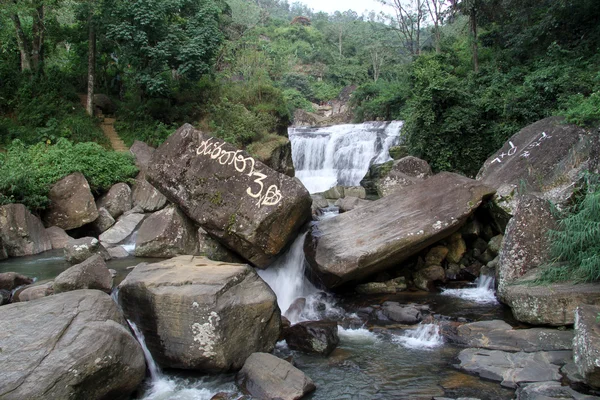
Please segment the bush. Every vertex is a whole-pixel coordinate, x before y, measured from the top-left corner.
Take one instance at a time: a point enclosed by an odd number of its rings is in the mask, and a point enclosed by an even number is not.
[[[85,176],[94,192],[99,193],[106,190],[115,183],[126,181],[135,176],[137,172],[132,156],[127,153],[119,153],[105,149],[101,146],[92,142],[75,144],[65,139],[59,139],[56,144],[51,146],[41,143],[28,147],[17,139],[8,147],[8,151],[0,159],[0,204],[15,203],[25,204],[31,211],[40,211],[47,207],[49,201],[47,196],[51,185],[66,176],[74,172],[80,172]]]
[[[543,269],[539,279],[542,283],[571,280],[578,282],[591,282],[600,280],[600,175],[587,175],[587,188],[581,201],[576,204],[559,222],[559,230],[549,232],[549,237],[551,241],[551,255],[554,263]]]
[[[575,95],[569,98],[567,102],[567,109],[562,111],[562,113],[568,122],[582,126],[591,126],[596,127],[600,122],[600,92],[594,92],[587,98],[580,94]]]

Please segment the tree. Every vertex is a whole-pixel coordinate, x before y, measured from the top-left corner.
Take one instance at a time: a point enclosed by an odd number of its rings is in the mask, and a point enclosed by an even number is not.
[[[391,23],[391,27],[398,33],[410,55],[419,55],[421,50],[421,29],[426,17],[426,0],[378,0],[383,4],[392,8],[394,12],[394,16],[386,16]]]
[[[440,52],[441,35],[441,26],[443,22],[444,11],[445,5],[446,0],[426,0],[427,9],[434,25],[433,29],[434,33],[436,54]]]

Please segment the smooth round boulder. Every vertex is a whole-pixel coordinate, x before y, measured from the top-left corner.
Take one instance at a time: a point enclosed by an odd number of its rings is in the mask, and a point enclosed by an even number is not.
[[[392,321],[404,324],[416,324],[422,321],[423,317],[419,308],[413,304],[405,305],[398,304],[400,303],[387,301],[383,304],[382,311],[385,316]]]
[[[35,216],[29,212],[23,204],[8,204],[0,207],[0,253],[0,258],[13,257],[17,257],[37,254],[52,249],[52,243],[41,221]]]
[[[236,376],[236,382],[241,389],[246,393],[257,399],[297,400],[316,389],[316,387],[312,380],[301,371],[288,362],[268,353],[253,353],[246,361],[243,367]]]
[[[144,378],[146,367],[143,352],[140,345],[131,334],[115,303],[108,294],[94,290],[79,290],[47,297],[30,302],[12,304],[0,307],[0,318],[2,325],[0,332],[0,398],[8,400],[35,399],[128,399]]]
[[[329,321],[309,321],[298,323],[285,330],[284,337],[290,349],[297,350],[302,352],[322,355],[327,356],[336,348],[339,342],[337,323]]]
[[[108,269],[102,256],[96,254],[81,263],[73,266],[64,271],[55,278],[54,283],[54,292],[57,293],[71,291],[81,289],[97,289],[105,292],[110,293],[112,289],[112,276]]]
[[[132,193],[130,187],[125,183],[122,182],[112,185],[108,192],[103,195],[96,203],[97,208],[104,207],[113,218],[116,219],[124,213],[132,208]]]
[[[93,221],[98,217],[98,213],[90,187],[84,175],[79,172],[76,172],[65,177],[54,184],[51,188],[48,197],[50,200],[50,205],[44,216],[44,221],[47,226],[57,226],[63,229],[68,230],[78,228]]]
[[[0,289],[11,291],[20,286],[24,285],[28,285],[33,283],[33,279],[21,274],[14,272],[6,272],[4,273],[0,273]]]
[[[33,284],[21,289],[16,291],[13,297],[13,302],[24,302],[34,300],[40,298],[49,296],[54,294],[53,286],[54,282],[50,281],[48,282],[42,282]]]
[[[109,260],[110,256],[102,244],[96,238],[90,237],[86,237],[78,239],[70,239],[64,250],[65,260],[71,264],[77,264],[82,262],[95,254],[100,254],[105,260]]]
[[[133,321],[143,333],[147,345],[155,360],[161,367],[199,370],[207,372],[216,372],[240,369],[249,355],[255,352],[271,352],[280,334],[281,318],[275,294],[249,265],[215,262],[204,257],[180,256],[159,263],[138,265],[119,286],[119,300],[126,318]]]
[[[52,249],[64,249],[68,242],[71,238],[65,231],[65,230],[57,226],[53,226],[45,229],[50,239],[52,245]]]

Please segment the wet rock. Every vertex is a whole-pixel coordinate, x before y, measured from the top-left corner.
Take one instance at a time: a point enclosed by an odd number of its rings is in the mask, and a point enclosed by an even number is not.
[[[425,266],[434,266],[441,265],[444,260],[445,260],[449,250],[446,246],[435,246],[428,251],[425,257]]]
[[[324,220],[313,226],[306,239],[305,250],[312,272],[326,287],[335,287],[349,281],[359,280],[398,264],[415,254],[458,230],[469,216],[485,198],[493,194],[493,190],[481,185],[475,181],[453,173],[441,173],[422,182],[405,191],[401,189],[382,199],[373,202],[369,205],[340,215],[335,218]]]
[[[281,321],[275,295],[266,283],[247,265],[215,262],[203,257],[179,256],[159,263],[138,265],[119,286],[119,298],[126,318],[133,321],[143,333],[150,352],[161,367],[201,370],[208,372],[215,372],[239,369],[250,354],[259,351],[271,352],[280,334]]]
[[[12,296],[10,291],[4,289],[0,289],[0,305],[4,305],[10,303],[11,299]]]
[[[82,289],[95,289],[110,293],[112,289],[112,277],[102,256],[95,254],[81,263],[73,266],[69,268],[57,276],[54,281],[54,292],[58,293]]]
[[[415,305],[401,305],[396,302],[390,302],[388,301],[383,303],[382,310],[383,314],[390,320],[396,322],[409,325],[414,324],[420,323],[423,319],[421,312]]]
[[[83,174],[76,172],[65,177],[57,182],[52,186],[48,195],[50,201],[50,205],[44,215],[44,223],[48,226],[57,226],[66,230],[78,228],[95,220],[98,216],[98,212],[88,183]]]
[[[357,198],[362,200],[366,198],[366,189],[361,186],[347,186],[343,188],[344,198],[347,197],[352,197]]]
[[[30,285],[16,292],[13,299],[13,302],[17,301],[24,302],[34,300],[40,298],[49,296],[54,294],[53,285],[53,281],[48,282],[41,282]]]
[[[12,257],[17,257],[36,254],[52,249],[52,244],[49,236],[40,220],[28,211],[24,205],[20,204],[9,204],[0,207],[0,237],[2,241],[2,246],[7,256]]]
[[[132,201],[131,188],[125,183],[122,182],[112,185],[108,192],[103,195],[96,203],[97,208],[104,207],[114,219],[118,218],[124,213],[132,208]]]
[[[46,228],[46,233],[47,233],[52,245],[52,249],[63,249],[68,243],[71,238],[62,228],[55,226],[51,226],[53,227]]]
[[[432,169],[426,161],[411,156],[407,156],[393,163],[393,166],[389,172],[376,183],[377,191],[379,196],[383,197],[387,196],[396,190],[403,187],[412,185],[432,175]]]
[[[130,256],[129,252],[122,246],[118,246],[107,249],[107,250],[111,258],[117,258],[115,259],[121,258],[125,258]]]
[[[310,217],[311,197],[299,180],[278,173],[219,139],[206,137],[187,123],[168,138],[154,153],[147,174],[148,180],[187,215],[215,238],[256,266],[265,267],[276,257]]]
[[[136,239],[136,245],[134,253],[138,257],[161,257],[165,258],[188,254],[195,254],[197,250],[197,230],[191,220],[178,209],[174,206],[170,206],[153,214],[143,221],[138,231]]]
[[[91,237],[86,237],[78,239],[71,239],[64,249],[65,260],[71,264],[79,264],[95,254],[101,255],[105,261],[110,259],[110,255],[98,240],[98,239]]]
[[[79,290],[39,299],[35,301],[8,305],[0,308],[0,318],[3,322],[0,334],[0,377],[0,397],[4,399],[127,399],[141,383],[145,375],[145,361],[141,347],[129,331],[113,300],[107,294],[93,290]]]
[[[490,321],[482,321],[465,324],[457,328],[457,337],[456,342],[469,347],[483,348],[492,350],[533,352],[542,351],[571,350],[573,347],[573,331],[542,328],[520,329],[516,330],[504,321],[496,320]]]
[[[11,291],[15,289],[20,286],[27,285],[33,283],[33,279],[24,275],[14,272],[6,272],[4,273],[0,273],[0,289]]]
[[[292,177],[294,177],[295,173],[292,156],[292,148],[291,143],[287,137],[272,135],[269,140],[252,143],[247,149],[250,154],[270,168],[282,174]]]
[[[284,336],[289,348],[303,352],[317,354],[325,356],[329,355],[337,346],[339,342],[337,323],[328,321],[308,321],[298,323],[293,325],[284,332]]]
[[[446,277],[446,272],[441,266],[437,265],[433,265],[420,269],[414,273],[413,279],[415,287],[416,287],[422,290],[431,290],[434,288],[432,286],[434,282],[439,281],[444,281]]]
[[[98,208],[98,217],[92,224],[94,231],[100,234],[106,231],[110,228],[115,224],[115,220],[110,214],[104,207]]]
[[[600,387],[600,327],[598,323],[598,315],[600,315],[600,306],[582,305],[576,308],[575,317],[575,336],[573,342],[574,346],[573,351],[574,360],[579,372],[587,384],[594,387]]]
[[[288,321],[297,321],[302,313],[306,305],[306,298],[302,297],[294,300],[292,303],[284,313],[284,315]]]
[[[100,235],[99,238],[100,242],[106,247],[111,247],[120,244],[126,240],[137,228],[141,224],[145,217],[145,214],[132,213],[134,214],[123,215],[111,228]]]
[[[448,238],[448,244],[447,246],[448,252],[445,258],[450,263],[458,264],[466,252],[467,248],[466,244],[460,232],[456,232]]]
[[[327,199],[335,200],[346,197],[345,196],[344,191],[344,187],[342,186],[335,186],[322,193],[323,196]]]
[[[198,255],[206,257],[214,261],[221,261],[229,263],[244,263],[243,259],[213,238],[202,228],[198,228],[197,232],[198,240],[197,250],[195,255]]]
[[[530,383],[519,387],[516,392],[516,400],[546,400],[559,399],[564,400],[568,399],[579,400],[596,400],[600,397],[587,395],[577,392],[568,386],[562,386],[560,382],[552,381],[548,381],[546,382],[540,382]]]
[[[380,179],[382,179],[391,169],[393,165],[393,161],[391,161],[381,164],[375,164],[370,166],[369,170],[364,178],[360,182],[361,186],[365,188],[367,194],[373,196],[379,197],[377,190],[377,185]]]
[[[362,199],[355,197],[351,197],[347,196],[338,200],[333,204],[338,207],[340,212],[347,212],[352,210],[358,208],[368,205],[372,202],[371,201]]]
[[[301,371],[288,362],[270,354],[264,353],[252,353],[245,362],[243,367],[236,376],[236,382],[240,388],[254,398],[261,399],[270,399],[293,400],[300,399],[317,388],[312,380]]]
[[[147,181],[144,172],[141,172],[136,178],[136,180],[132,190],[132,199],[134,207],[140,207],[143,212],[155,212],[164,208],[168,202],[166,197]]]
[[[551,201],[560,207],[570,200],[581,176],[581,172],[587,170],[590,163],[597,163],[597,156],[591,150],[598,139],[598,135],[577,126],[564,123],[564,119],[559,117],[551,117],[539,121],[524,128],[509,139],[500,150],[488,158],[477,175],[477,179],[499,190],[493,200],[499,212],[508,216],[514,215],[515,195],[518,191],[522,193],[540,192],[543,199]]]
[[[389,151],[390,157],[391,157],[395,160],[398,160],[403,158],[409,155],[408,148],[405,146],[398,145],[400,146],[394,146],[390,147]]]
[[[0,234],[0,260],[4,260],[4,259],[8,258],[8,255],[3,243],[3,240]]]
[[[457,355],[460,362],[459,368],[468,372],[476,374],[482,378],[501,382],[502,386],[513,388],[522,383],[552,381],[561,381],[560,366],[568,362],[572,355],[572,351],[561,351],[526,353],[525,352],[511,353],[495,350],[473,349],[464,349]]]
[[[405,277],[399,277],[383,282],[371,282],[359,285],[357,285],[355,289],[358,293],[363,294],[392,294],[400,292],[406,290],[407,286]]]
[[[135,163],[139,170],[143,172],[147,170],[150,160],[156,149],[152,147],[141,141],[136,140],[132,145],[129,150],[135,159]]]

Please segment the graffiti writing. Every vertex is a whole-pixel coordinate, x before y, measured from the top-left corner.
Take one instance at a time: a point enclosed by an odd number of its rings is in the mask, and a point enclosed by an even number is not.
[[[268,176],[255,169],[255,160],[251,157],[247,157],[239,150],[228,151],[222,148],[225,142],[213,142],[213,137],[200,142],[200,144],[196,149],[196,154],[206,156],[222,165],[231,166],[238,172],[246,174],[250,178],[256,177],[252,182],[256,184],[254,192],[252,187],[247,188],[246,193],[253,198],[257,200],[257,207],[265,205],[269,206],[276,205],[282,200],[282,195],[279,189],[276,185],[270,185],[264,193],[265,188],[264,181]]]
[[[509,141],[509,145],[512,147],[505,153],[504,151],[495,158],[491,163],[492,164],[496,162],[501,163],[504,158],[507,157],[514,155],[517,151],[518,148],[511,142],[513,141]]]

